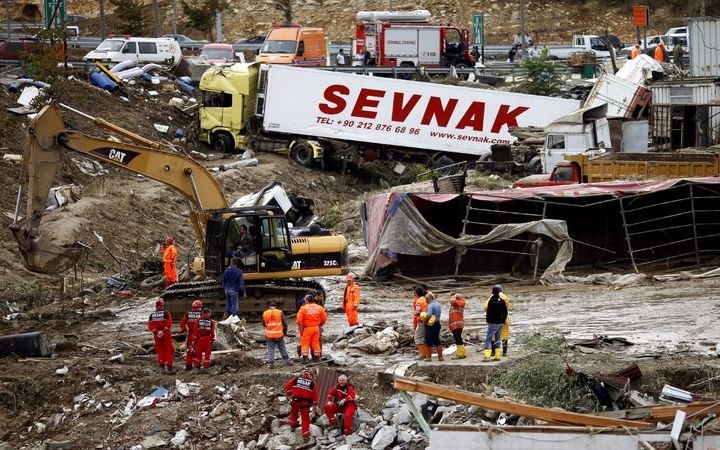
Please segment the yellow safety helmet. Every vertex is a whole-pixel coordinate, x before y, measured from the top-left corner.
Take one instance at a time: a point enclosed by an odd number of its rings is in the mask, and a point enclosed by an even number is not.
[[[419,316],[420,321],[424,323],[425,323],[427,317],[427,313],[425,312],[421,312]]]
[[[429,314],[431,315],[428,315],[427,323],[429,326],[433,326],[436,322],[436,316],[432,315],[434,314]]]

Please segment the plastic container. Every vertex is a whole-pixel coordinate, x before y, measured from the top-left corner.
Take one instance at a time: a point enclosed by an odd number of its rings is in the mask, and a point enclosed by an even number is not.
[[[115,91],[118,87],[117,83],[115,82],[102,72],[94,72],[90,74],[90,79],[91,83],[100,88],[109,91]]]

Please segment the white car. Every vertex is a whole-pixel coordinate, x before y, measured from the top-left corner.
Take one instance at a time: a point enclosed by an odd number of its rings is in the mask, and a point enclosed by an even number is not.
[[[179,63],[182,57],[182,52],[179,45],[175,40],[167,38],[111,38],[103,40],[98,47],[84,56],[83,61],[97,61],[118,63],[127,60],[132,60],[138,63],[167,63],[174,67]]]

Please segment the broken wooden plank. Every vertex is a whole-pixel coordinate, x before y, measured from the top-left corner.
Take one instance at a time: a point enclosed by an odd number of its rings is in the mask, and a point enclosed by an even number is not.
[[[394,388],[398,390],[409,392],[419,392],[438,397],[484,408],[489,410],[508,413],[537,419],[576,425],[607,427],[630,427],[646,429],[652,426],[647,422],[608,418],[598,416],[532,406],[510,401],[497,399],[433,383],[417,381],[409,378],[395,377]]]
[[[716,414],[720,414],[720,402],[696,402],[683,405],[670,405],[651,408],[650,417],[655,420],[663,422],[668,422],[674,420],[677,411],[684,411],[689,416],[695,419],[715,413]]]
[[[425,419],[417,408],[413,401],[411,396],[406,392],[402,391],[400,394],[405,401],[410,411],[415,418],[423,432],[429,439],[431,431],[430,427]]]

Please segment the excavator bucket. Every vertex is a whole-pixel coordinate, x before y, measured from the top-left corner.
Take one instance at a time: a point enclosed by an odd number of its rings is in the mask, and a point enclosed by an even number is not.
[[[39,235],[39,226],[47,202],[47,198],[61,160],[56,137],[66,128],[57,108],[46,105],[30,124],[24,145],[23,164],[20,182],[27,186],[27,212],[24,218],[11,224],[10,228],[19,246],[25,267],[30,271],[48,274],[55,274],[72,268],[80,259],[88,248],[87,246],[77,243],[60,246]]]

